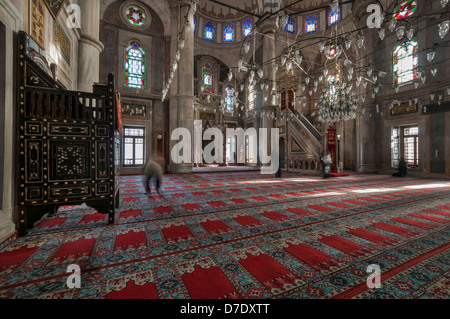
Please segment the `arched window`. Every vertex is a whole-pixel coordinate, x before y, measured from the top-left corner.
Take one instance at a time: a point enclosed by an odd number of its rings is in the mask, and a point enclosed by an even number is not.
[[[394,85],[398,86],[411,83],[418,78],[418,42],[411,40],[405,40],[395,47],[393,54],[393,63]]]
[[[253,24],[251,20],[252,19],[246,19],[244,22],[242,29],[243,35],[245,39],[247,36],[251,36],[253,33]]]
[[[305,33],[313,33],[317,31],[318,26],[318,22],[317,18],[313,15],[309,15],[305,21]]]
[[[145,52],[142,48],[142,44],[137,41],[131,41],[126,49],[125,56],[125,71],[124,69],[125,77],[125,86],[130,88],[145,89]]]
[[[400,20],[408,17],[412,15],[416,9],[417,7],[416,2],[413,0],[408,0],[410,1],[405,1],[396,8],[394,16],[394,19]]]
[[[225,28],[224,29],[224,42],[233,42],[235,38],[234,28],[231,24],[227,24]]]
[[[333,12],[333,11],[330,7],[330,10],[328,16],[328,26],[331,26],[335,24],[340,21],[341,17],[341,9],[338,5],[337,12]]]
[[[293,17],[289,16],[286,26],[286,31],[289,33],[294,34],[295,32],[295,21]]]
[[[248,88],[248,110],[252,111],[255,107],[256,93],[255,88],[256,84],[254,79],[249,85]]]
[[[202,83],[203,93],[214,93],[214,71],[210,64],[206,62],[202,69]]]
[[[228,85],[225,90],[226,92],[226,99],[225,97],[226,104],[226,108],[228,112],[233,113],[234,111],[234,90],[232,85]]]
[[[215,29],[214,25],[210,22],[208,22],[207,24],[206,22],[204,33],[204,38],[210,41],[213,41],[215,38]]]

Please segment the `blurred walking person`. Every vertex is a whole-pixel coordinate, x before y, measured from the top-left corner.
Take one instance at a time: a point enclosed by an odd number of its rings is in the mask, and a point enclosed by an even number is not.
[[[151,193],[150,183],[153,177],[155,179],[155,183],[156,189],[158,194],[161,195],[160,190],[163,178],[162,168],[159,164],[152,160],[148,160],[148,161],[144,169],[144,173],[145,177],[144,186],[147,194]]]

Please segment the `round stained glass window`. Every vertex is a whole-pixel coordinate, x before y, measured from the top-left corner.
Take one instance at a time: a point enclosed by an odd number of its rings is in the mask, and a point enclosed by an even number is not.
[[[408,17],[412,15],[415,11],[417,7],[416,1],[412,0],[410,0],[404,2],[398,6],[396,10],[395,9],[394,19],[400,20]]]
[[[130,23],[136,26],[140,26],[144,24],[146,21],[146,16],[143,10],[138,8],[133,7],[129,7],[127,11],[128,11],[126,15],[127,18]]]
[[[152,16],[148,9],[144,6],[142,6],[134,0],[132,1],[124,1],[120,7],[121,17],[122,21],[129,27],[133,29],[141,30],[146,30],[151,26],[152,22]]]

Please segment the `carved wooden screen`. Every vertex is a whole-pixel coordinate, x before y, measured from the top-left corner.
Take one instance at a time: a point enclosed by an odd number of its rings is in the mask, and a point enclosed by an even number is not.
[[[45,58],[31,48],[31,39],[25,32],[19,32],[18,76],[17,147],[18,219],[19,233],[22,235],[47,213],[55,213],[60,206],[86,204],[101,213],[109,215],[108,222],[113,224],[115,206],[118,202],[118,190],[116,186],[115,157],[115,120],[116,116],[115,103],[114,76],[110,74],[106,85],[96,84],[92,93],[76,92],[62,89],[51,76]]]

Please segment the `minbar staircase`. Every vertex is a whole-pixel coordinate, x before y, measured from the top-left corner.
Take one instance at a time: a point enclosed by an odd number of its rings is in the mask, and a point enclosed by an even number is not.
[[[286,121],[286,128],[285,133],[283,136],[287,142],[285,148],[285,158],[284,169],[287,171],[292,171],[312,175],[320,175],[322,169],[320,161],[323,149],[323,136],[308,119],[304,117],[301,113],[287,109],[285,113]]]

